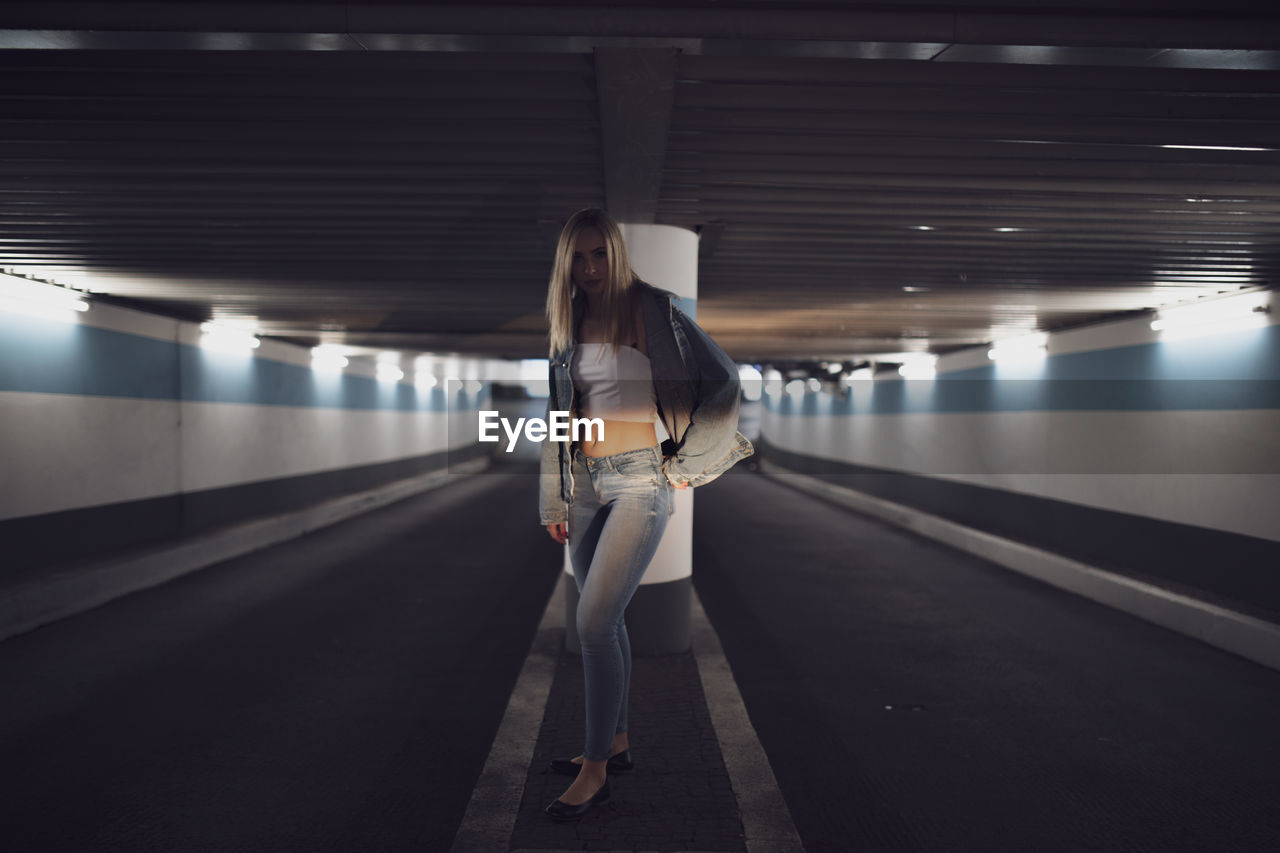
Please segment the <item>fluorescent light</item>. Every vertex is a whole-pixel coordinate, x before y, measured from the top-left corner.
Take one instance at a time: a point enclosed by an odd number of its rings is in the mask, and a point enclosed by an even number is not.
[[[930,231],[935,230],[933,226],[921,225],[908,226],[913,230],[924,231]]]
[[[902,291],[910,293],[929,292],[932,288],[917,286],[902,286]]]
[[[426,365],[415,364],[414,383],[418,387],[427,389],[436,387],[439,383],[437,378]],[[530,383],[538,381],[534,379],[524,379],[527,388]],[[547,386],[547,380],[544,376],[541,380],[543,386]],[[545,394],[536,396],[547,396]]]
[[[248,351],[260,347],[260,340],[253,334],[244,328],[213,322],[207,322],[201,325],[202,334],[200,344],[204,347],[216,351],[238,353]]]
[[[1161,332],[1161,340],[1175,340],[1205,335],[1259,328],[1268,325],[1270,308],[1267,293],[1255,293],[1240,296],[1160,309],[1150,325],[1153,330]]]
[[[519,366],[521,381],[526,393],[532,397],[549,397],[548,359],[522,359]],[[435,387],[437,378],[429,372],[417,374],[422,378],[419,384],[430,381],[425,387]]]
[[[435,367],[441,361],[433,356],[425,355],[419,355],[413,360],[414,385],[424,391],[438,386],[440,381],[435,374]],[[540,374],[542,390],[547,387],[546,375],[547,363],[546,359],[531,359],[522,361],[520,365],[520,373],[522,381],[528,390],[531,383],[537,383]],[[546,390],[541,393],[533,396],[547,396]],[[542,372],[537,369],[540,363]],[[530,389],[531,395],[534,389]]]
[[[5,312],[21,314],[57,321],[70,322],[77,316],[77,312],[88,311],[88,303],[80,302],[83,307],[76,305],[66,305],[62,306],[29,301],[21,299],[16,299],[0,295],[0,312]]]
[[[782,374],[777,369],[771,368],[763,372],[764,386],[764,393],[774,398],[780,396],[783,390]]]
[[[544,382],[548,379],[548,359],[543,358],[539,359],[522,359],[519,366],[521,379],[525,381],[534,380],[540,380]],[[417,364],[425,366],[427,361],[425,357],[419,357]]]
[[[739,365],[739,379],[742,392],[745,399],[753,402],[761,399],[763,378],[761,373],[754,365]]]
[[[1152,323],[1152,328],[1161,331],[1161,339],[1167,341],[1179,340],[1207,335],[1234,332],[1238,332],[1265,327],[1269,324],[1266,315],[1259,314],[1245,316],[1234,319],[1179,327],[1165,327],[1157,321]]]
[[[1151,328],[1160,334],[1161,341],[1177,341],[1182,338],[1191,338],[1209,334],[1215,334],[1261,328],[1268,324],[1267,315],[1271,313],[1270,297],[1266,291],[1183,305],[1174,305],[1160,309],[1151,323]]]
[[[1038,361],[1046,357],[1047,353],[1047,337],[1043,332],[995,342],[988,352],[988,359],[1003,363],[1028,363]]]
[[[936,375],[936,369],[933,365],[921,363],[914,364],[904,364],[899,367],[899,373],[903,378],[910,379],[933,379]]]
[[[399,367],[400,359],[400,353],[393,351],[382,351],[376,357],[376,377],[382,381],[399,382],[404,376],[403,370]]]
[[[1227,151],[1240,151],[1263,152],[1269,151],[1274,149],[1255,147],[1217,146],[1201,145],[1182,145],[1166,144],[1159,147],[1166,149],[1214,150]]]
[[[936,374],[936,356],[925,353],[904,353],[905,359],[898,371],[903,378],[910,379],[933,379]]]
[[[314,369],[324,371],[339,371],[349,365],[349,359],[344,355],[341,347],[330,345],[321,345],[311,349],[312,359],[312,365]]]
[[[74,313],[89,311],[89,305],[81,293],[63,287],[0,273],[0,310],[4,310],[52,319],[68,320],[74,317]]]
[[[1171,329],[1251,315],[1255,312],[1265,313],[1268,307],[1268,293],[1255,293],[1244,296],[1210,300],[1182,305],[1171,305],[1159,309],[1157,319],[1151,324],[1154,329]]]
[[[805,384],[803,380],[799,379],[795,379],[786,383],[785,389],[786,393],[794,398],[804,397],[805,392]]]
[[[821,384],[818,379],[811,377],[806,380],[806,386],[808,390],[817,393],[821,388]]]

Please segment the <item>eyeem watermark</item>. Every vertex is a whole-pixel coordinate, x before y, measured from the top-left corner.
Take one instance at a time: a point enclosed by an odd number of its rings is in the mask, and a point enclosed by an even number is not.
[[[603,420],[599,418],[572,418],[570,412],[555,410],[550,412],[548,421],[538,418],[518,418],[513,427],[508,419],[501,417],[498,411],[482,410],[478,412],[479,418],[479,442],[498,442],[501,437],[494,432],[500,425],[507,436],[509,442],[505,452],[513,452],[516,441],[522,430],[527,440],[537,442],[545,440],[564,442],[585,440],[589,442],[603,440]]]

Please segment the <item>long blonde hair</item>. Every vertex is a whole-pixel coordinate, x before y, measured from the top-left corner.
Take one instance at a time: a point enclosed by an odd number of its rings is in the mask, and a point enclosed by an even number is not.
[[[572,264],[577,239],[583,230],[594,227],[603,235],[610,270],[602,294],[604,339],[615,348],[631,341],[631,317],[630,288],[638,280],[631,268],[623,236],[617,222],[603,209],[587,208],[575,212],[564,225],[559,238],[548,288],[546,314],[550,328],[550,353],[554,355],[568,346],[574,337],[572,301],[575,290],[572,280]]]

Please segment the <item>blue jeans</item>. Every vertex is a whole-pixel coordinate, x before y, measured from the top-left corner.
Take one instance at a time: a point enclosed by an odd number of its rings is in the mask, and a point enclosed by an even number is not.
[[[568,521],[570,557],[580,597],[576,613],[576,626],[582,650],[586,704],[586,739],[583,758],[599,762],[609,759],[614,735],[627,730],[627,711],[631,663],[630,647],[623,614],[656,550],[667,525],[674,489],[661,469],[662,457],[659,446],[599,457],[588,457],[575,448],[573,452],[574,488]]]

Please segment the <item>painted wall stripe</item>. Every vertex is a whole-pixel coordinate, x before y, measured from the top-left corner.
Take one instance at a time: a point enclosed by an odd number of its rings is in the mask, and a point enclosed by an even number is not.
[[[0,312],[0,391],[10,391],[112,397],[364,410],[431,411],[482,407],[488,397],[487,385],[476,395],[466,392],[457,381],[427,391],[402,382],[392,383],[348,373],[320,374],[307,367],[253,356],[221,353],[199,347],[75,323],[65,323]]]
[[[767,410],[781,415],[825,417],[863,415],[946,414],[959,413],[1057,411],[1175,412],[1180,411],[1280,409],[1280,380],[1069,380],[945,379],[930,380],[879,381],[854,386],[846,396],[810,393],[796,399],[785,393],[777,397],[763,396]]]
[[[826,417],[847,415],[1040,411],[1179,411],[1280,409],[1280,325],[1234,333],[1227,342],[1219,336],[1165,343],[1149,343],[1053,356],[1036,366],[1011,369],[997,364],[941,373],[933,380],[882,380],[854,384],[845,396],[807,393],[801,397],[764,395],[765,408],[778,414]]]
[[[1280,324],[1225,335],[1213,335],[1170,342],[1141,343],[1104,349],[1054,355],[1044,360],[1041,378],[1048,380],[1160,380],[1167,381],[1210,380],[1276,380],[1280,371]],[[938,379],[998,379],[997,364],[990,363],[979,368],[941,373]]]

